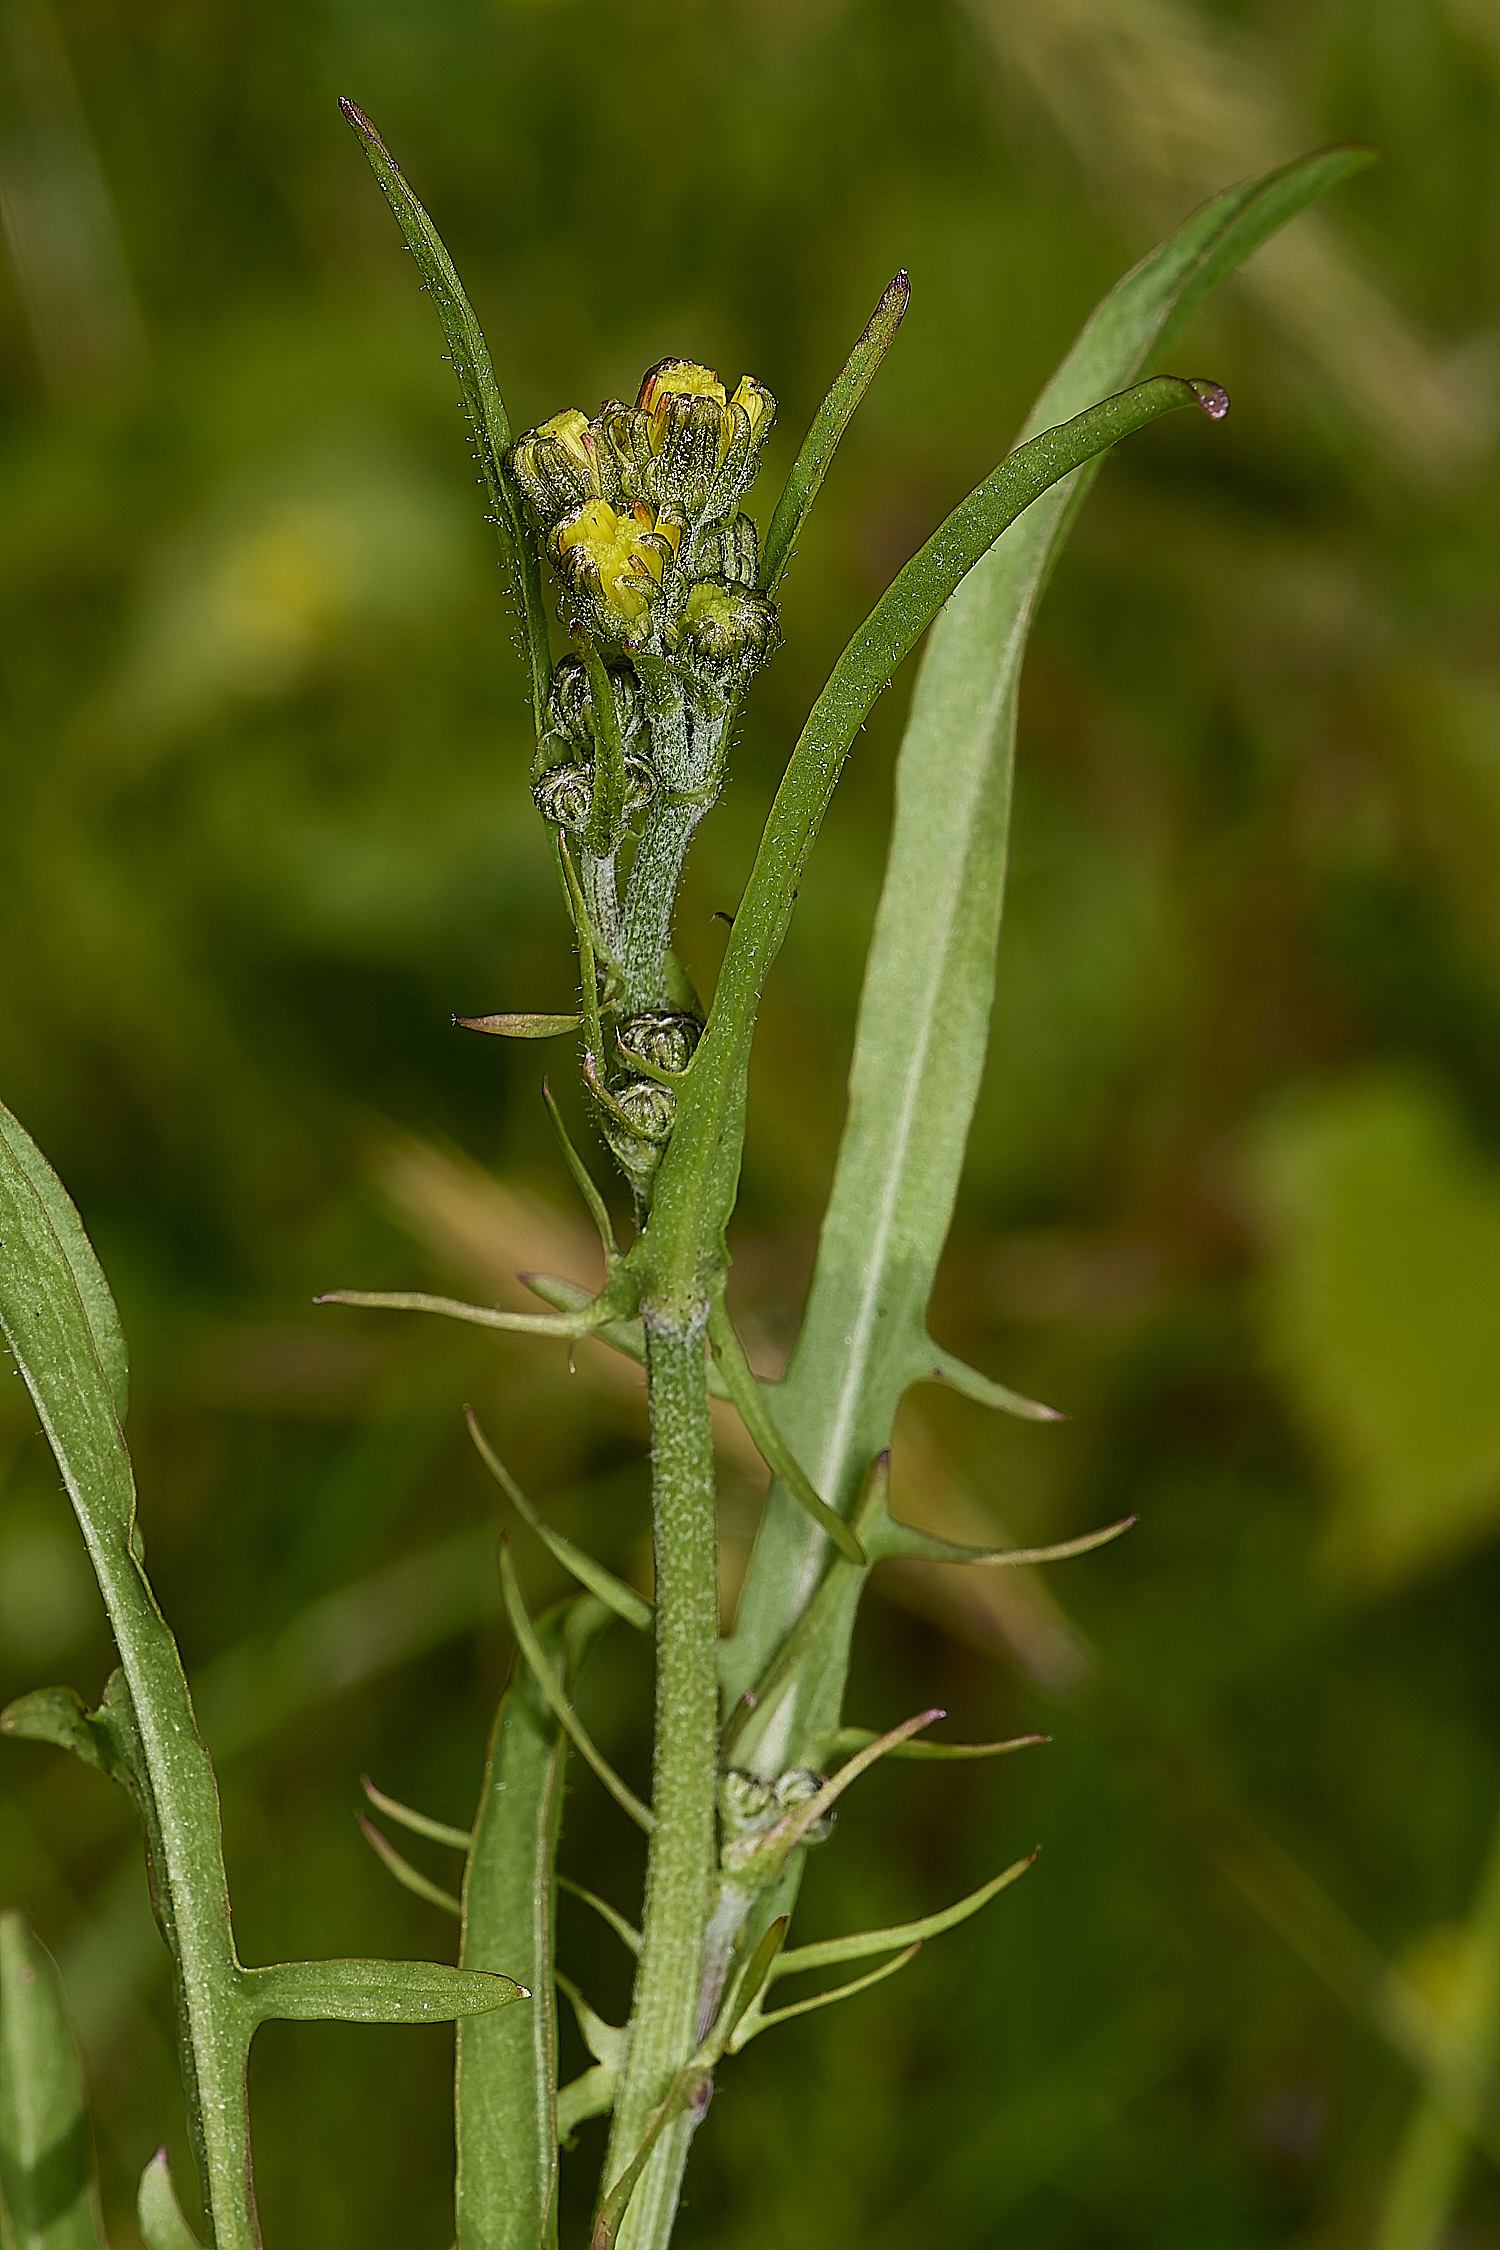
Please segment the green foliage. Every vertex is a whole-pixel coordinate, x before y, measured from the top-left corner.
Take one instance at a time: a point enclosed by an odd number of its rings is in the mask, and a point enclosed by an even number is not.
[[[766,371],[784,399],[766,467],[781,469],[884,276],[909,264],[914,307],[796,539],[780,652],[736,717],[733,782],[687,862],[675,943],[705,997],[787,744],[856,617],[983,469],[1098,289],[1212,187],[1321,132],[1384,139],[1392,163],[1253,269],[1191,352],[1236,394],[1224,433],[1148,432],[1112,466],[1041,612],[1026,695],[994,1040],[930,1331],[941,1337],[895,1434],[896,1512],[928,1540],[1011,1556],[1138,1514],[1131,1540],[1066,1574],[886,1560],[867,1584],[781,1492],[772,1504],[822,1585],[777,1662],[828,1692],[824,1771],[933,1697],[978,1748],[1050,1730],[1047,1757],[969,1771],[893,1767],[848,1797],[835,1844],[808,1852],[807,1935],[889,1927],[1046,1841],[1040,1876],[850,2009],[823,2008],[726,2069],[679,2228],[683,2242],[982,2243],[1009,2223],[1046,2244],[1345,2236],[1379,2208],[1413,2078],[1432,2096],[1444,1991],[1493,1806],[1492,1545],[1483,1491],[1483,1288],[1434,1297],[1420,1257],[1483,1204],[1496,1128],[1487,364],[1494,76],[1473,12],[1315,14],[1293,40],[1264,8],[902,9],[884,0],[660,23],[495,6],[307,27],[272,1],[249,72],[233,0],[205,0],[191,33],[27,1],[6,19],[0,138],[14,266],[0,282],[7,765],[0,1032],[12,1098],[77,1195],[128,1316],[145,1529],[227,1795],[237,1896],[267,1955],[305,1951],[334,1900],[348,1952],[442,1951],[442,1910],[395,1886],[352,1833],[351,1782],[364,1766],[449,1818],[403,1847],[446,1895],[507,1653],[488,1488],[458,1426],[470,1397],[563,1548],[517,1542],[531,1608],[563,1592],[566,1550],[644,1586],[637,1377],[618,1355],[505,1333],[519,1267],[558,1313],[590,1304],[594,1242],[565,1223],[530,1047],[446,1034],[448,1013],[537,1004],[562,1034],[580,1009],[527,789],[536,642],[507,642],[432,318],[383,209],[338,161],[325,72],[360,90],[424,183],[495,343],[518,424],[679,347]],[[177,2116],[159,1947],[116,1797],[27,1738],[132,1772],[81,1552],[16,1382],[0,1426],[0,1657],[8,1694],[63,1675],[84,1684],[13,1705],[0,1848],[5,1898],[46,1905],[95,2083],[112,2234],[126,2240],[140,2162]],[[850,757],[763,1006],[728,1305],[773,1417],[830,1165],[900,715],[901,681]],[[255,2098],[267,2239],[450,2241],[441,2192],[448,2040],[296,2029],[270,2035]],[[1358,1164],[1319,1157],[1278,1193],[1252,1157],[1355,1085],[1413,1081],[1452,1129],[1381,1175],[1407,1239],[1378,1270],[1331,1220]],[[575,2051],[571,2020],[556,2033],[563,2239],[577,2242],[615,2073]],[[1388,2207],[1485,2239],[1494,2182],[1426,2119]],[[644,1783],[640,1648],[616,1634],[570,1703],[611,1768]],[[637,1839],[575,1761],[563,1864],[634,1908]],[[62,199],[92,248],[61,295],[26,200],[92,139],[109,194]],[[735,1601],[758,1502],[744,1431],[717,1408],[723,1589]],[[477,1306],[481,1326],[287,1309],[345,1278]],[[560,1889],[564,1962],[618,2025],[630,1956]],[[110,274],[144,305],[149,360],[76,297],[77,274]],[[532,2042],[545,1984],[502,1945],[489,1963],[539,1994],[462,2029]],[[959,1394],[1067,1408],[1058,1428],[974,1415]],[[90,335],[106,338],[93,404],[65,387]],[[825,1499],[821,1462],[779,1419],[789,1455]],[[1400,1556],[1370,1508],[1400,1486]],[[648,1337],[624,1316],[604,1332],[639,1363]],[[552,1070],[573,1136],[589,1106]],[[1261,1819],[1303,1864],[1254,1850]]]
[[[82,2068],[56,1965],[18,1913],[0,1914],[0,2231],[11,2250],[105,2250],[91,2127]]]
[[[1337,1565],[1358,1583],[1389,1583],[1475,1541],[1500,1519],[1500,1391],[1491,1381],[1491,1339],[1500,1320],[1500,1181],[1464,1143],[1450,1109],[1432,1089],[1410,1081],[1377,1080],[1329,1089],[1267,1122],[1253,1166],[1272,1247],[1265,1282],[1265,1338],[1334,1466],[1338,1497],[1330,1536]]]

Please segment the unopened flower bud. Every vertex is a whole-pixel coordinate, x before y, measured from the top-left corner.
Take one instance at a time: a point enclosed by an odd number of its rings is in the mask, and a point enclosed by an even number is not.
[[[660,1147],[670,1136],[675,1119],[676,1097],[672,1090],[649,1080],[634,1078],[615,1090],[615,1101],[631,1131],[651,1145]]]
[[[656,1012],[637,1015],[627,1020],[618,1031],[619,1046],[627,1056],[670,1072],[680,1072],[686,1069],[700,1037],[701,1027],[693,1016],[683,1013]]]
[[[642,384],[634,419],[621,409],[612,410],[608,424],[611,446],[624,475],[634,474],[654,506],[689,523],[728,515],[754,476],[760,450],[774,418],[775,402],[769,391],[750,377],[743,378],[730,400],[713,370],[688,360],[665,360],[649,371]]]
[[[577,832],[586,825],[592,805],[592,773],[590,768],[580,765],[557,765],[545,772],[536,783],[533,790],[534,800],[546,820],[571,832]]]
[[[581,748],[593,749],[594,741],[592,701],[587,669],[581,658],[571,656],[564,658],[553,675],[547,698],[546,712],[550,730]],[[628,747],[644,725],[644,713],[638,679],[629,664],[606,666],[613,690],[618,730],[623,745]]]
[[[692,579],[720,578],[729,583],[753,588],[758,574],[758,533],[753,520],[742,512],[724,522],[706,523],[694,534],[685,563]]]
[[[591,498],[613,498],[619,483],[607,449],[601,450],[595,433],[582,411],[570,408],[522,437],[512,450],[511,461],[516,478],[543,532],[551,531],[561,518]]]
[[[774,1797],[780,1811],[787,1812],[815,1797],[823,1787],[824,1777],[809,1769],[794,1768],[781,1773],[774,1786]],[[831,1809],[806,1830],[803,1841],[810,1844],[827,1840],[836,1822],[836,1811]]]
[[[748,1771],[732,1769],[724,1774],[720,1784],[720,1809],[722,1824],[729,1835],[737,1837],[762,1833],[778,1818],[778,1807],[773,1786]]]
[[[544,818],[572,833],[579,833],[587,826],[593,803],[593,774],[592,765],[564,764],[549,768],[534,785],[533,797]],[[647,760],[628,752],[625,758],[626,793],[624,815],[627,823],[636,817],[655,795],[657,784],[656,772]]]
[[[775,645],[778,617],[773,603],[748,588],[710,579],[691,586],[676,635],[681,652],[716,682],[735,673],[748,677],[767,659]]]

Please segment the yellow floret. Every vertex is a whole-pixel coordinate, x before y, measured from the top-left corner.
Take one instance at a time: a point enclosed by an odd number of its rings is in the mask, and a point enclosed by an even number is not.
[[[622,515],[601,498],[585,503],[560,529],[556,537],[559,559],[571,570],[596,581],[600,598],[627,624],[637,624],[647,615],[652,591],[661,583],[666,561],[658,542],[664,535],[675,549],[670,526],[659,532],[650,510],[638,505],[629,515]]]

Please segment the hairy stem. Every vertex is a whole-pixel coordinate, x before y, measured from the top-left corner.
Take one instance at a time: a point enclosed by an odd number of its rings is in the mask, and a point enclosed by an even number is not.
[[[630,2052],[617,2097],[604,2185],[612,2187],[638,2150],[653,2112],[694,2049],[704,1944],[714,1882],[718,1708],[716,1658],[718,1623],[715,1490],[703,1335],[707,1306],[686,1320],[645,1313],[651,1404],[657,1623],[656,1734],[652,1834]],[[636,2190],[621,2237],[622,2250],[663,2250],[670,2238],[688,2146],[700,2112],[692,2107],[665,2132]]]
[[[628,886],[620,954],[629,1006],[634,1010],[662,1007],[669,1004],[663,965],[670,940],[672,919],[681,872],[690,840],[707,807],[704,803],[670,799],[653,807],[644,826]]]

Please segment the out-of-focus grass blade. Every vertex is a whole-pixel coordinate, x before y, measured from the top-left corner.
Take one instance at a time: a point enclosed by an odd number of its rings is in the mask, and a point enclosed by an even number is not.
[[[763,590],[773,596],[794,550],[797,535],[818,494],[840,440],[895,336],[910,300],[910,281],[904,269],[893,277],[809,429],[773,515],[762,553],[760,577]]]
[[[0,1913],[0,2193],[15,2250],[107,2250],[97,2188],[93,2141],[80,2059],[55,1963],[18,1913]]]
[[[533,1991],[531,2007],[460,2023],[456,2094],[458,2232],[465,2250],[535,2250],[556,2244],[557,2137],[554,1870],[562,1817],[569,1740],[523,1658],[502,1700],[493,1733],[464,1882],[461,1962],[470,1969],[509,1966]],[[571,1693],[592,1641],[611,1619],[607,1607],[589,1596],[543,1616],[535,1628],[540,1647]],[[584,2106],[575,2117],[598,2113]]]
[[[822,1494],[846,1514],[870,1462],[886,1444],[905,1388],[932,1371],[927,1306],[949,1224],[987,1046],[1007,859],[1015,721],[1022,660],[1034,607],[1098,465],[1098,455],[1046,490],[1002,535],[949,599],[928,640],[899,763],[893,839],[866,972],[850,1081],[850,1106],[802,1332],[777,1397],[777,1421]],[[1296,213],[1371,160],[1367,150],[1331,149],[1229,190],[1198,212],[1117,284],[1097,309],[1028,418],[1022,445],[1142,376],[1211,290]],[[724,1678],[731,1702],[762,1673],[802,1608],[816,1563],[815,1537],[788,1494],[773,1489],[742,1597]]]
[[[1471,2110],[1482,2103],[1500,2050],[1500,1832],[1497,1828],[1464,1939],[1461,1976],[1451,2017],[1452,2049],[1438,2082],[1459,2099],[1446,2108],[1429,2089],[1419,2098],[1398,2145],[1393,2171],[1373,2241],[1373,2250],[1437,2250],[1448,2240],[1470,2153],[1470,2137],[1452,2109]]]
[[[357,135],[436,305],[473,433],[493,516],[513,556],[519,580],[530,656],[535,723],[540,733],[551,666],[539,560],[507,461],[513,433],[480,326],[441,238],[374,125],[352,101],[341,97],[340,108]]]

